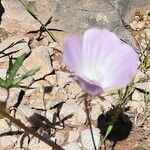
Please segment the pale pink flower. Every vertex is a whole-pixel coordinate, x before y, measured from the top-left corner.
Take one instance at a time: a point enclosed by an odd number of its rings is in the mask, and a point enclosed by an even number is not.
[[[121,88],[126,86],[133,75],[134,75],[137,68],[138,61],[138,57],[136,53],[132,47],[124,43],[113,33],[107,30],[103,29],[91,29],[86,31],[82,40],[78,37],[74,36],[65,41],[63,57],[66,64],[70,69],[74,78],[85,91],[91,95],[98,95],[105,91],[109,89],[116,89]]]

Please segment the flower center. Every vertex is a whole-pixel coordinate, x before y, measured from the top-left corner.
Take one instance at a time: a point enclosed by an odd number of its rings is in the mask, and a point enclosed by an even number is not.
[[[91,71],[87,73],[86,72],[86,77],[93,82],[97,84],[100,84],[103,78],[103,74],[100,69],[95,69]]]

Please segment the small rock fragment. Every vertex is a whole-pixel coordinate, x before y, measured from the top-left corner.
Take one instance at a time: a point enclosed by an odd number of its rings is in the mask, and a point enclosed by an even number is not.
[[[67,137],[66,133],[62,131],[57,131],[55,135],[56,143],[59,145],[61,145],[66,141]]]
[[[46,75],[51,73],[53,70],[52,65],[51,67],[51,62],[48,49],[48,46],[40,46],[32,50],[31,55],[24,61],[23,65],[27,70],[32,69],[38,67],[41,69],[37,72],[35,73],[37,74],[33,75],[34,79],[38,79],[42,78]]]
[[[20,136],[19,137],[15,146],[16,148],[20,148],[20,150],[22,146],[24,149],[28,149],[29,136],[28,138],[28,136],[24,136],[24,134]]]
[[[132,95],[132,100],[134,100],[139,101],[144,100],[144,94],[136,90],[135,90]]]
[[[49,94],[45,94],[45,99],[47,103],[46,106],[47,110],[48,109],[54,106],[59,103],[66,102],[68,98],[68,95],[64,89],[58,90],[58,88],[56,87],[54,88],[53,88],[51,93]]]
[[[4,119],[0,119],[0,135],[11,131],[11,130],[10,126],[9,126],[7,121]]]
[[[39,143],[39,139],[38,139],[34,137],[35,138],[32,138],[29,144],[29,149],[34,150],[52,150],[53,148],[41,141]]]
[[[17,137],[13,135],[9,135],[7,136],[2,136],[0,139],[1,145],[3,148],[7,148],[8,146],[13,147],[17,141]]]
[[[66,150],[81,150],[81,149],[78,144],[79,143],[74,142],[72,143],[70,143],[62,147]]]
[[[60,62],[56,60],[57,61],[53,61],[52,63],[53,69],[58,70],[62,67],[61,66]]]
[[[145,22],[143,21],[139,21],[137,24],[137,30],[142,30],[144,28],[145,24]]]
[[[32,124],[33,122],[33,116],[35,116],[36,111],[32,109],[31,108],[24,105],[20,105],[17,110],[16,113],[16,118],[20,120],[26,125],[30,126],[34,126],[35,125],[35,121],[36,122],[40,121],[37,117],[36,120],[34,119],[34,124]],[[30,121],[32,117],[32,122],[29,123],[29,119],[30,117]]]
[[[65,87],[67,88],[65,88],[68,94],[69,94],[69,98],[72,99],[70,98],[75,98],[78,94],[82,92],[82,90],[80,86],[75,82],[71,83],[70,84]]]
[[[94,150],[93,142],[92,139],[90,129],[86,129],[82,131],[81,134],[81,140],[83,147],[87,150]],[[100,143],[100,130],[97,128],[93,128],[93,133],[95,144],[97,149],[99,149]]]
[[[60,111],[60,118],[62,119],[66,118],[65,123],[71,126],[79,126],[84,124],[86,120],[86,114],[80,105],[76,104],[73,99],[71,100],[69,100],[65,103],[63,105]]]
[[[143,90],[147,92],[150,92],[150,82],[144,82],[140,83],[136,83],[134,86],[139,89]]]
[[[101,100],[97,99],[95,99],[91,101],[91,105],[90,118],[93,120],[97,120],[100,114],[102,114],[101,105],[99,102]]]
[[[145,102],[141,100],[142,101],[129,101],[127,105],[127,107],[130,107],[131,111],[135,112],[133,111],[135,111],[139,114],[143,112],[144,111],[146,106]]]
[[[136,30],[137,30],[138,26],[137,25],[138,22],[135,20],[133,20],[130,24],[131,29]]]
[[[5,103],[8,96],[8,93],[6,89],[0,87],[0,102]]]
[[[0,76],[4,81],[6,78],[7,70],[9,69],[5,68],[7,69],[3,68],[0,68]],[[2,67],[1,65],[0,67]]]
[[[69,83],[70,83],[72,79],[69,77],[71,75],[69,73],[58,71],[60,72],[56,72],[57,80],[57,84],[59,87],[61,89]]]
[[[9,97],[7,101],[7,105],[5,106],[10,107],[11,107],[15,105],[17,103],[19,95],[21,91],[21,89],[19,88],[13,87],[15,88],[11,88],[9,91]]]
[[[142,71],[138,70],[135,76],[134,81],[135,83],[141,80],[142,79],[146,79],[147,77]]]
[[[31,51],[28,45],[29,39],[28,37],[18,36],[14,36],[10,37],[3,41],[0,45],[0,51],[1,51],[7,48],[9,49],[5,50],[5,51],[6,54],[14,52],[16,53],[9,55],[11,56],[18,57],[24,53],[29,53]],[[14,46],[10,47],[11,48],[8,48],[11,44],[15,44]],[[2,55],[1,53],[0,57]],[[14,43],[18,43],[16,44]],[[16,51],[18,52],[15,52]]]
[[[69,131],[68,143],[69,142],[70,143],[78,140],[79,136],[79,132],[76,130],[71,130],[73,131]]]
[[[57,82],[57,78],[55,74],[53,75],[49,75],[45,77],[45,81],[46,79],[50,84],[54,86]]]

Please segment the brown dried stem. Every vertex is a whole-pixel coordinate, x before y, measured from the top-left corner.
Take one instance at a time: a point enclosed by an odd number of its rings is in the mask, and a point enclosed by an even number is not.
[[[34,136],[38,138],[42,141],[48,145],[52,147],[56,150],[64,150],[64,149],[52,141],[51,140],[47,140],[42,136],[39,134],[35,132],[31,129],[25,126],[23,123],[9,115],[4,109],[1,109],[0,114],[8,119],[19,127],[23,129],[24,129],[24,131],[28,133],[33,135]]]

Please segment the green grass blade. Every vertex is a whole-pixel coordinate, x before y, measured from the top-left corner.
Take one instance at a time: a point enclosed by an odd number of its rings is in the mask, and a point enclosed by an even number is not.
[[[23,0],[19,0],[23,5],[30,15],[40,23],[43,29],[45,29],[45,30],[48,34],[53,40],[53,41],[58,43],[58,42],[57,38],[53,35],[53,33],[49,31],[46,27],[37,17],[33,11],[31,7],[28,3]]]
[[[29,12],[31,16],[37,20],[38,20],[37,16],[35,15],[33,11],[31,6],[26,2],[23,0],[19,0],[28,12],[28,14]]]
[[[7,85],[6,81],[1,78],[0,79],[0,87],[5,88],[7,88]]]
[[[106,139],[111,132],[113,128],[113,124],[110,124],[107,129],[106,133],[103,139],[102,143],[104,143]]]
[[[27,78],[28,77],[34,75],[38,70],[39,72],[39,68],[35,68],[33,69],[29,69],[31,70],[27,71],[27,73],[18,78],[14,79],[14,80],[11,86],[14,87],[18,86],[18,85],[22,80]]]
[[[13,66],[8,75],[8,78],[6,80],[7,84],[10,85],[11,85],[15,77],[18,70],[21,66],[26,57],[27,54],[25,53],[23,54],[19,57],[18,57],[13,65]]]

